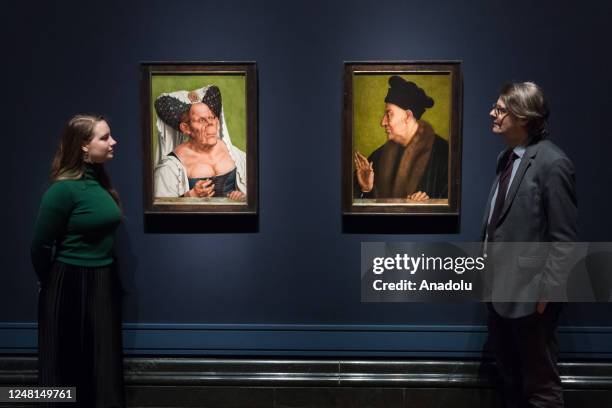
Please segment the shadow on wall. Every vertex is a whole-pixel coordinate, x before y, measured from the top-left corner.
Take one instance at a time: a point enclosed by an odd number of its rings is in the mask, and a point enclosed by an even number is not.
[[[117,230],[115,237],[115,261],[122,289],[122,316],[126,316],[126,305],[131,305],[135,309],[130,309],[128,315],[135,316],[133,319],[138,322],[137,311],[135,308],[138,303],[138,292],[135,281],[135,272],[138,268],[139,261],[138,257],[134,254],[131,241],[126,224],[128,222],[124,219]],[[130,298],[130,302],[125,301],[128,296]],[[124,348],[127,346],[124,343]]]

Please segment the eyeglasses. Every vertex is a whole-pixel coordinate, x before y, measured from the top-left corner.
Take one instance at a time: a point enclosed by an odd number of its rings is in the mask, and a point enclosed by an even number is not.
[[[492,110],[493,110],[496,116],[505,115],[509,113],[509,110],[506,108],[500,106],[496,103],[495,102],[492,106]]]

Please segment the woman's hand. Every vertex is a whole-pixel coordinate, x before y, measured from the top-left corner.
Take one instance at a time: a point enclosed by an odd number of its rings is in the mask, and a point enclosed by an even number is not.
[[[424,192],[420,191],[412,194],[407,197],[409,200],[418,201],[424,201],[429,199],[429,196]]]
[[[231,200],[236,201],[240,201],[245,199],[246,195],[242,192],[238,190],[234,190],[228,194],[228,198]]]
[[[185,196],[194,197],[212,197],[214,194],[214,184],[212,184],[212,180],[200,180],[196,182],[193,188],[186,193]]]
[[[354,160],[356,171],[356,176],[362,192],[369,192],[373,189],[374,183],[374,176],[373,163],[369,162],[366,157],[357,151],[355,153]]]

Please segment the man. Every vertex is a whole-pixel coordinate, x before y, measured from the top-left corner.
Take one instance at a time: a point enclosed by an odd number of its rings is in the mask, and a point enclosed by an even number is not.
[[[431,125],[420,118],[426,110],[434,105],[433,99],[414,83],[393,75],[389,80],[389,87],[385,102],[385,110],[380,125],[386,132],[387,142],[376,150],[367,158],[357,151],[354,158],[356,183],[354,188],[357,197],[368,198],[399,198],[423,201],[432,198],[448,198],[448,142],[436,134]]]
[[[541,89],[532,82],[505,85],[490,114],[493,121],[492,132],[501,136],[508,147],[498,156],[497,176],[490,193],[484,217],[482,231],[495,279],[505,276],[504,285],[493,288],[493,303],[489,303],[489,336],[494,348],[497,366],[503,386],[503,396],[507,407],[563,407],[562,387],[557,366],[556,330],[561,304],[546,301],[555,298],[555,291],[562,287],[567,276],[571,244],[577,237],[577,213],[573,162],[555,145],[546,139],[549,111]],[[503,245],[504,242],[530,242],[530,245]],[[494,302],[498,298],[507,302]]]
[[[186,104],[171,95],[162,95],[156,100],[155,105],[158,116],[166,123],[187,136],[187,141],[178,145],[160,160],[155,169],[155,197],[226,197],[232,200],[241,200],[245,198],[246,178],[245,154],[231,144],[223,116],[220,91],[215,85],[202,88],[202,98],[195,90],[190,93],[191,104]]]

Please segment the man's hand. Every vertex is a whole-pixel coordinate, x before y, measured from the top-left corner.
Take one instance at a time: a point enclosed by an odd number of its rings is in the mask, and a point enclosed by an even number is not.
[[[409,200],[418,201],[424,201],[429,199],[429,196],[424,192],[420,191],[412,194],[407,197]]]
[[[235,201],[240,201],[245,199],[246,195],[242,192],[238,190],[234,190],[229,193],[228,196],[229,199]]]
[[[542,302],[538,302],[536,306],[536,310],[538,314],[543,314],[546,308],[548,302],[544,301],[540,301]]]
[[[373,189],[374,183],[374,176],[373,163],[369,162],[366,157],[357,151],[355,153],[354,160],[356,171],[356,176],[362,192],[369,192]]]
[[[200,180],[196,182],[193,188],[186,193],[185,196],[192,197],[212,197],[214,194],[214,184],[212,184],[212,180]]]

